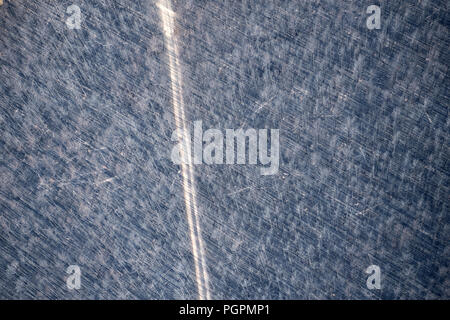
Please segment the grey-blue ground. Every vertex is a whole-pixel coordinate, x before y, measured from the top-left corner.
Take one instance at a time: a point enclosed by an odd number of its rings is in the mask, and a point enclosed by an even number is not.
[[[257,165],[194,165],[198,214],[211,299],[450,299],[449,150],[449,13],[447,0],[363,1],[322,0],[300,1],[185,1],[172,1],[186,116],[189,123],[202,119],[204,128],[280,128],[280,166],[277,174],[261,176]],[[168,49],[158,6],[152,0],[124,1],[96,0],[44,1],[5,0],[0,7],[0,299],[194,299],[199,297],[180,167],[171,161],[172,133],[175,128]],[[366,8],[373,3],[381,7],[381,29],[368,30]],[[67,266],[78,265],[81,271],[81,287],[72,291],[66,284]],[[366,284],[370,264],[381,267],[381,289],[369,290]],[[74,3],[81,9],[81,29],[69,29],[67,8]]]

